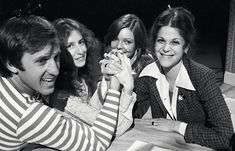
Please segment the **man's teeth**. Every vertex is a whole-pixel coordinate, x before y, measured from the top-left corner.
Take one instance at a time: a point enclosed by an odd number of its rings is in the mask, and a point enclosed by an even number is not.
[[[51,79],[42,79],[42,81],[49,82],[54,81]]]
[[[75,57],[77,58],[73,58],[76,60],[82,59],[84,57]]]

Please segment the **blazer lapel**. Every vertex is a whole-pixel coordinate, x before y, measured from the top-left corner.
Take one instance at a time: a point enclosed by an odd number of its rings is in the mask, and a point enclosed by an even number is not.
[[[167,111],[163,103],[158,90],[156,84],[156,79],[155,79],[151,81],[150,84],[150,88],[152,91],[155,99],[153,100],[155,101],[150,103],[154,103],[150,106],[152,106],[152,110],[154,110],[154,106],[156,106],[154,104],[157,103],[160,107],[165,117],[166,117],[167,113]],[[153,114],[152,116],[154,117]]]
[[[182,110],[187,99],[186,95],[187,97],[187,94],[183,88],[179,88],[177,100],[177,118],[179,114],[181,110]]]

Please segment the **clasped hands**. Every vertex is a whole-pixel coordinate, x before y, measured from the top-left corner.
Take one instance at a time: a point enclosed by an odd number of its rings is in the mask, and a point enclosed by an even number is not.
[[[109,80],[113,77],[117,78],[117,79],[123,86],[125,90],[130,90],[132,91],[134,87],[134,80],[132,74],[132,70],[130,60],[121,50],[113,49],[109,53],[105,53],[104,55],[104,59],[100,61],[101,69],[102,74],[106,77],[104,78]]]

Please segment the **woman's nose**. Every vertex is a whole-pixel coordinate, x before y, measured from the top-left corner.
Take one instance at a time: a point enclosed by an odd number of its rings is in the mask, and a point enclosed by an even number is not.
[[[117,43],[116,47],[119,51],[120,50],[123,48],[122,42],[120,41],[118,42]]]
[[[170,50],[170,46],[167,42],[163,47],[163,51],[166,52],[168,52]]]
[[[76,49],[79,54],[80,53],[85,53],[86,51],[85,47],[81,47],[78,43],[76,46]]]

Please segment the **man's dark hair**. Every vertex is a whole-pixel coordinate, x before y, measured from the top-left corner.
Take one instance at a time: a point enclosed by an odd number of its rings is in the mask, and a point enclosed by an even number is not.
[[[32,54],[40,51],[49,45],[53,47],[57,47],[59,45],[57,33],[53,25],[49,21],[42,17],[31,15],[28,16],[15,17],[8,20],[1,26],[0,31],[0,72],[2,76],[7,77],[13,76],[12,75],[11,71],[7,69],[7,64],[9,64],[23,71],[24,71],[24,67],[22,65],[21,60],[23,56],[26,52]]]

